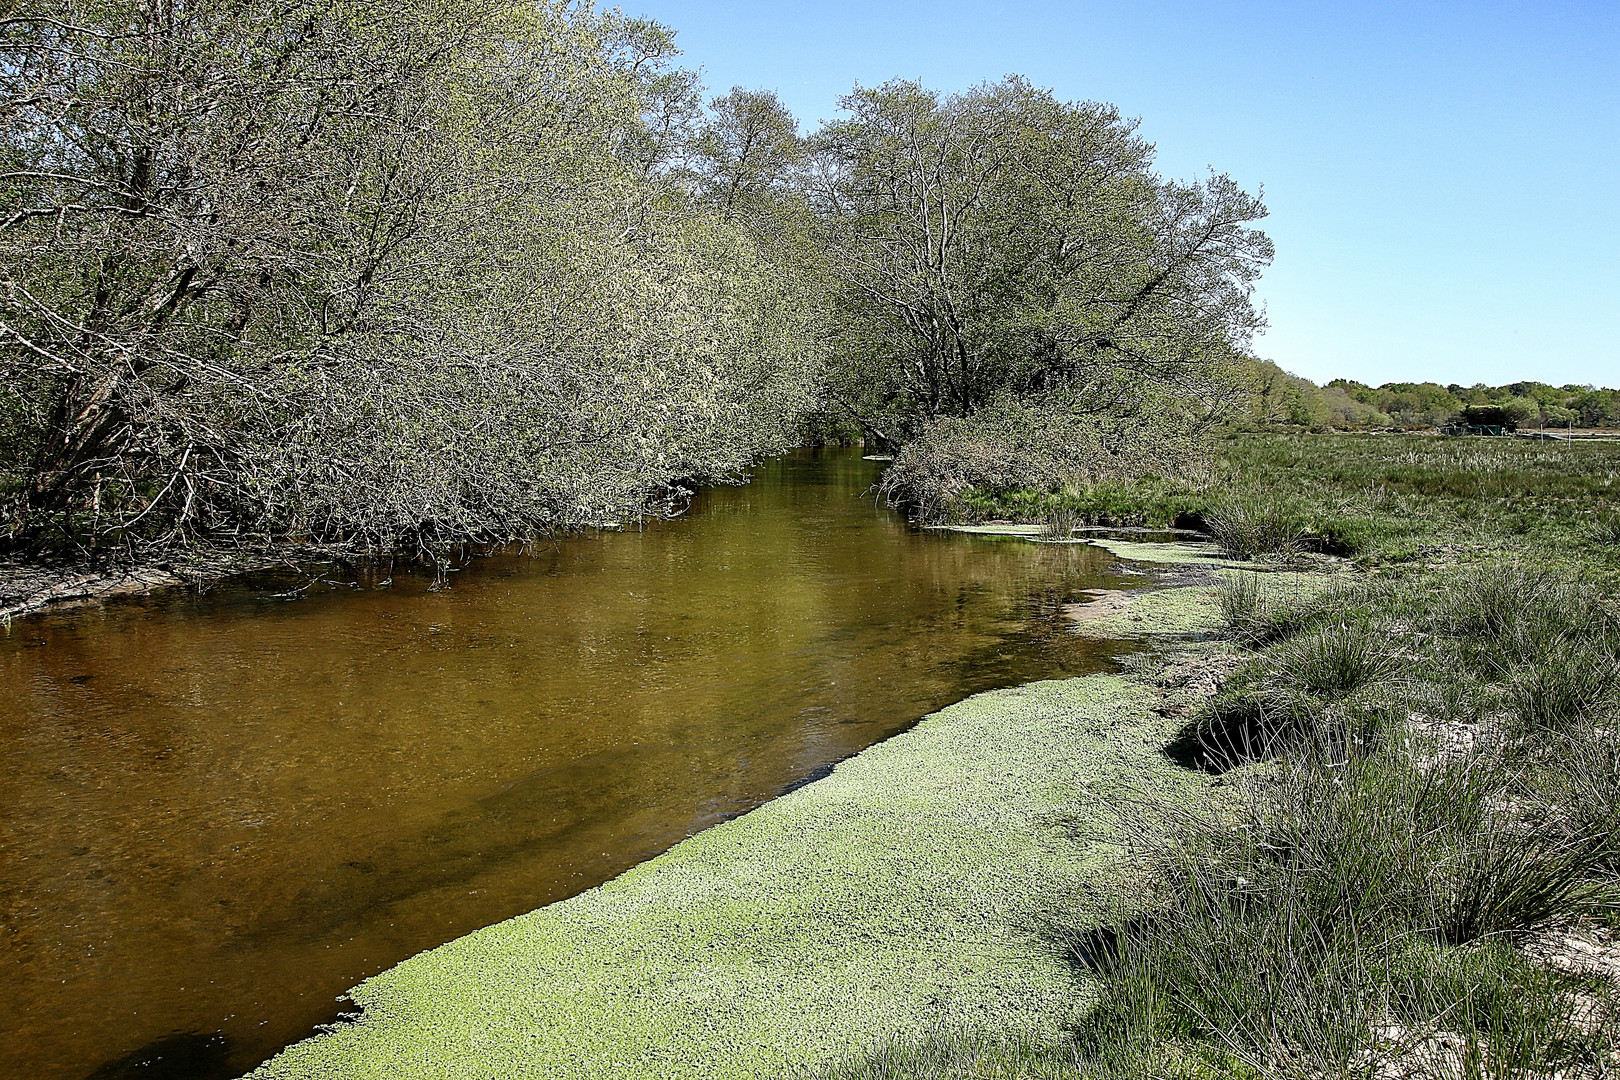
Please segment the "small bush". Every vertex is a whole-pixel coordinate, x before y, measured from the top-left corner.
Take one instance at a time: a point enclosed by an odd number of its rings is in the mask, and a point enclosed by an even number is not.
[[[983,408],[969,418],[939,418],[900,451],[879,486],[892,505],[908,506],[920,519],[935,520],[951,515],[971,493],[1025,491],[1043,498],[1052,493],[1095,488],[1148,477],[1176,475],[1208,451],[1202,440],[1167,419],[1163,422],[1083,414],[1027,402],[1003,402]]]

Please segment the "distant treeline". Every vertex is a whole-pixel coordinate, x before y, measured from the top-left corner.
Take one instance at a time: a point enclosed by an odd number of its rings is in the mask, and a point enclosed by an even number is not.
[[[1431,382],[1392,382],[1373,387],[1354,380],[1335,379],[1322,386],[1262,361],[1255,368],[1255,394],[1248,421],[1257,426],[1281,426],[1343,430],[1389,428],[1408,430],[1440,427],[1459,422],[1507,427],[1620,428],[1620,390],[1573,384],[1556,386],[1534,381],[1521,381],[1498,386],[1446,384]]]

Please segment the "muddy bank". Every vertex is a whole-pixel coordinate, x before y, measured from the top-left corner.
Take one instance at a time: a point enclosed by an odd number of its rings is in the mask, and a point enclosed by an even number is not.
[[[49,568],[25,565],[0,565],[0,619],[9,619],[51,606],[122,594],[147,592],[154,588],[181,584],[184,580],[171,572],[154,568],[113,572],[87,570],[82,568]]]

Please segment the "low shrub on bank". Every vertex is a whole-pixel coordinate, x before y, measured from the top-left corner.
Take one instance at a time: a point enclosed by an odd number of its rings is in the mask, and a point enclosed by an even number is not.
[[[987,406],[968,418],[947,417],[935,421],[900,451],[879,486],[892,505],[904,506],[916,517],[927,522],[962,516],[963,507],[986,494],[1023,492],[1044,511],[1051,495],[1088,493],[1086,497],[1106,500],[1109,494],[1144,479],[1178,475],[1197,468],[1208,451],[1201,440],[1168,424],[1154,423],[1140,417],[1123,418],[1073,412],[1062,408],[1010,401]],[[1068,508],[1081,511],[1077,499]]]

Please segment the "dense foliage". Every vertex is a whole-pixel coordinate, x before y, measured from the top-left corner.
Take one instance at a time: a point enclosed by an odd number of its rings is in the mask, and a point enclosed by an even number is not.
[[[188,539],[307,539],[381,550],[520,534],[537,526],[641,513],[674,478],[728,475],[788,440],[815,367],[809,304],[749,231],[728,220],[740,190],[719,207],[668,179],[673,114],[697,129],[689,79],[669,66],[669,35],[658,27],[564,3],[209,0],[201,4],[76,4],[0,22],[0,369],[0,487],[5,538],[24,549]]]
[[[1070,444],[1070,417],[1130,418],[1137,428],[1183,433],[1222,413],[1236,399],[1242,357],[1260,318],[1250,302],[1250,286],[1271,255],[1271,245],[1251,224],[1265,213],[1260,203],[1222,175],[1192,184],[1167,183],[1151,171],[1151,150],[1111,105],[1060,102],[1017,78],[944,97],[908,81],[859,90],[842,100],[847,117],[825,126],[812,141],[811,197],[831,259],[833,364],[828,391],[870,437],[899,446],[918,440],[941,450],[996,425],[992,412],[1011,409],[1022,427],[1015,439],[1042,431],[1052,454],[1069,450],[1067,462],[1053,461],[1052,478],[1086,470],[1095,450],[1089,437]],[[938,490],[900,485],[891,493],[916,504],[937,500]],[[938,471],[928,462],[900,477]]]
[[[1180,185],[1151,172],[1151,150],[1110,105],[1064,103],[1014,77],[947,98],[909,82],[855,90],[840,117],[806,139],[774,94],[737,88],[707,100],[662,26],[560,0],[207,0],[194,4],[72,1],[64,10],[18,11],[0,25],[0,544],[21,553],[130,551],[158,545],[309,542],[340,550],[436,552],[446,545],[660,512],[684,478],[725,479],[808,431],[918,445],[896,477],[954,476],[996,424],[1039,454],[1047,479],[1140,474],[1244,399],[1247,338],[1260,324],[1249,290],[1272,248],[1252,224],[1265,210],[1223,175]],[[895,484],[896,500],[938,502],[939,490]]]

